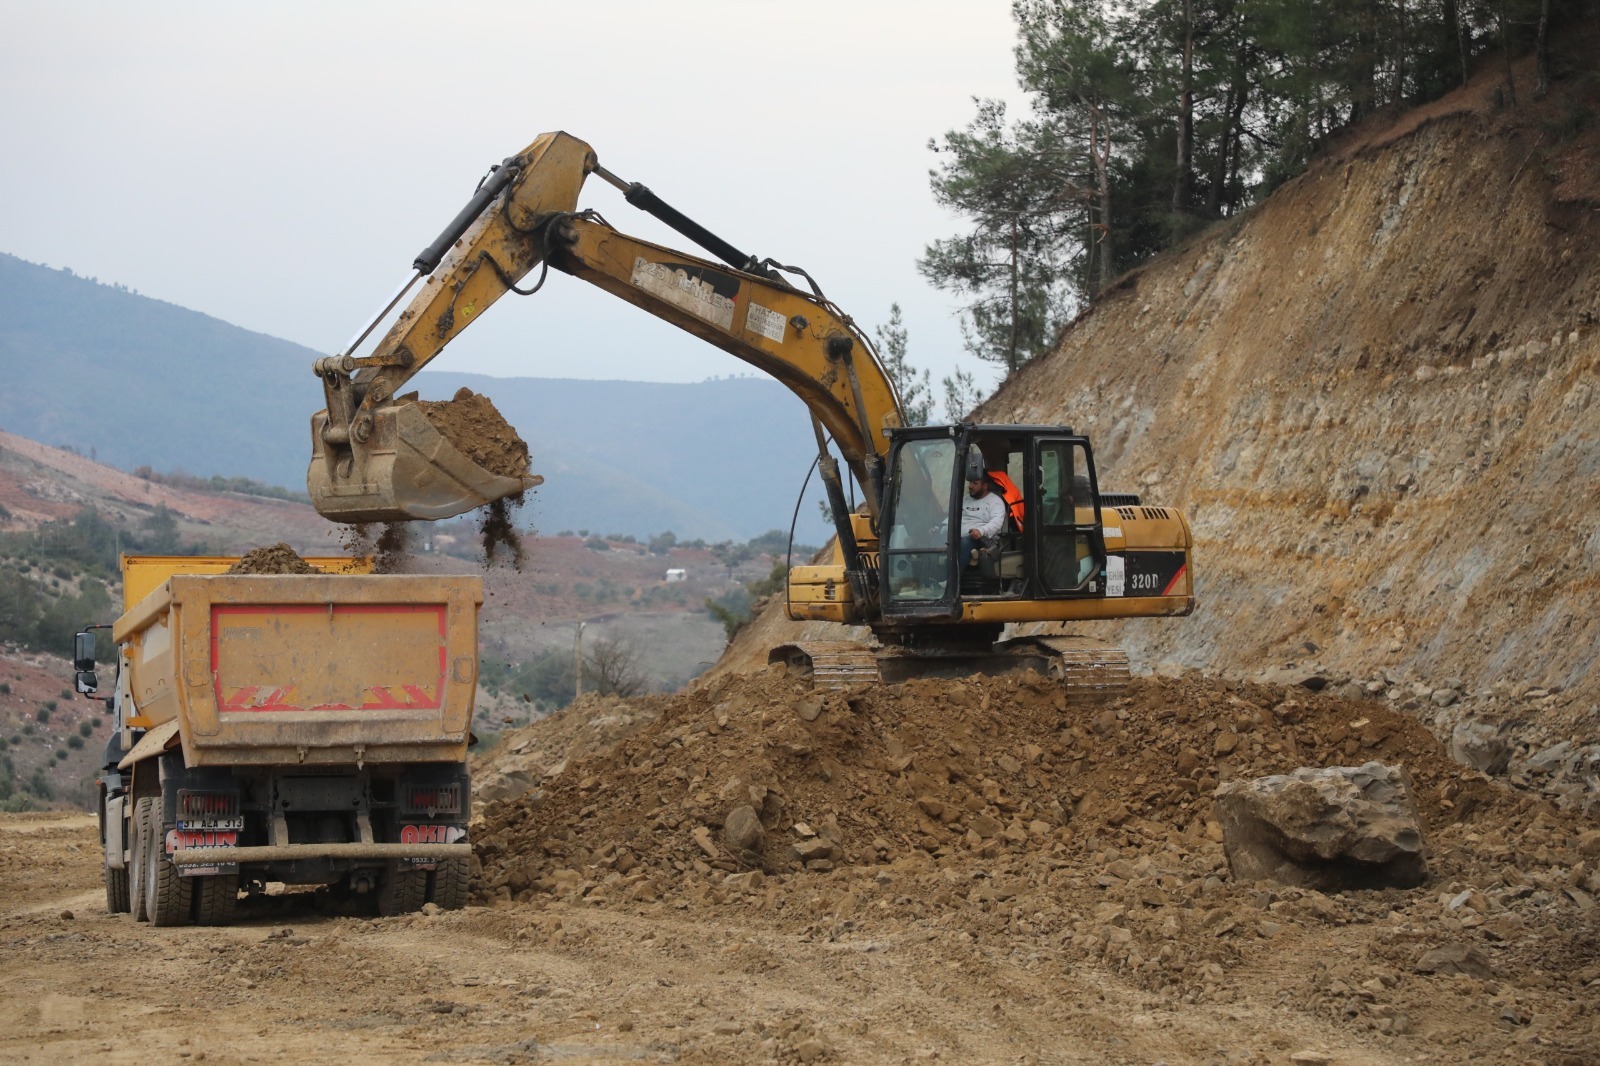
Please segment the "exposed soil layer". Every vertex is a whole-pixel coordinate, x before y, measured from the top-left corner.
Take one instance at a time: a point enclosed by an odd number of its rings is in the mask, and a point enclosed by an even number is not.
[[[509,477],[521,477],[529,472],[530,460],[528,446],[497,410],[488,397],[462,387],[450,401],[417,401],[417,405],[432,424],[457,448],[479,465],[496,474]]]
[[[777,673],[722,677],[698,691],[634,702],[640,724],[608,750],[570,761],[536,793],[487,805],[475,836],[481,872],[473,887],[477,900],[537,904],[544,899],[627,912],[659,905],[692,913],[715,905],[743,924],[794,927],[862,951],[903,938],[957,937],[968,958],[949,978],[953,995],[981,994],[982,974],[1003,960],[1033,959],[1043,981],[1097,967],[1170,1004],[1230,1004],[1264,1018],[1256,1058],[1171,1057],[1170,1061],[1284,1061],[1267,1036],[1287,1015],[1337,1026],[1364,1051],[1347,1061],[1404,1061],[1417,1054],[1528,1061],[1529,1024],[1538,1017],[1541,1062],[1586,1062],[1600,1034],[1600,924],[1593,898],[1600,839],[1581,819],[1455,765],[1421,723],[1382,704],[1289,687],[1201,679],[1137,679],[1129,696],[1101,709],[1068,710],[1057,685],[1035,675],[820,693]],[[1230,879],[1210,796],[1220,780],[1372,760],[1404,765],[1412,775],[1430,838],[1430,878],[1420,889],[1327,893]],[[757,811],[766,838],[752,850],[724,838],[731,812],[746,805]],[[1477,976],[1420,971],[1433,948],[1464,954]],[[509,753],[566,723],[550,722],[507,737]],[[1008,1019],[1025,1008],[1007,1000]]]
[[[226,573],[233,574],[266,575],[317,574],[323,573],[299,556],[288,544],[280,542],[269,546],[254,549],[240,558]]]

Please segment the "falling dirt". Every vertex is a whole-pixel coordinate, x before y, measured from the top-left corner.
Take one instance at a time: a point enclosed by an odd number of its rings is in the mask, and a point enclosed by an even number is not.
[[[462,387],[450,401],[417,401],[417,406],[433,425],[461,451],[479,465],[493,473],[509,477],[521,477],[529,472],[530,460],[528,446],[505,420],[488,397]]]
[[[479,531],[485,566],[493,565],[502,549],[509,554],[512,567],[521,572],[525,561],[525,551],[521,536],[514,523],[511,513],[521,507],[524,501],[524,495],[520,493],[513,496],[497,499],[479,511]]]
[[[410,568],[413,541],[412,522],[390,522],[383,525],[375,538],[371,523],[352,524],[344,527],[340,536],[340,545],[353,557],[368,557],[372,559],[373,573],[382,574],[406,573]]]
[[[256,575],[318,574],[322,572],[300,557],[287,543],[280,543],[255,549],[242,556],[226,573],[230,574]]]

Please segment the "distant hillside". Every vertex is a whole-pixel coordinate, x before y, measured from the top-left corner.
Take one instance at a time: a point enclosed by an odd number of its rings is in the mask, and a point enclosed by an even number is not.
[[[324,401],[309,365],[320,353],[160,301],[0,253],[0,428],[46,444],[64,445],[120,467],[248,477],[300,491],[309,454],[309,417]],[[535,469],[548,479],[524,514],[542,530],[582,529],[640,535],[672,530],[684,538],[743,539],[788,524],[813,451],[803,405],[775,381],[745,378],[689,385],[512,378],[429,371],[413,380],[425,398],[446,398],[462,385],[489,394],[531,446]],[[806,540],[823,537],[817,509],[809,504],[801,513]]]

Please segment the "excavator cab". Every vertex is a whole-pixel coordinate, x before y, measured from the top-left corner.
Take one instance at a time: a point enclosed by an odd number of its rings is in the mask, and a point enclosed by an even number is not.
[[[961,614],[962,604],[976,601],[1041,600],[1102,596],[1107,559],[1090,442],[1065,427],[964,425],[897,430],[892,435],[879,561],[885,617],[933,619]],[[969,567],[961,567],[962,497],[973,473],[982,472],[1009,511],[1002,533],[973,557]]]

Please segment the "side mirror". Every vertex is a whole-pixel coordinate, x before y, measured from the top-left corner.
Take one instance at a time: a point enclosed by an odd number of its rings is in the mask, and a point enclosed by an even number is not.
[[[91,631],[80,631],[75,634],[73,659],[75,669],[81,673],[93,671],[96,665],[96,634]]]
[[[92,670],[77,670],[75,679],[77,693],[87,696],[92,696],[97,692],[98,682],[96,673]]]

